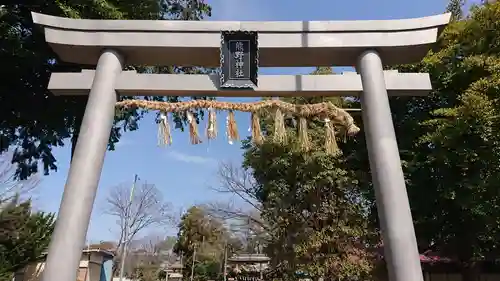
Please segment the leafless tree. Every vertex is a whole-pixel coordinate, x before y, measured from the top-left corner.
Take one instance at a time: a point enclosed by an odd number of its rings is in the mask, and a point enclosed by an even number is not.
[[[36,175],[31,176],[29,179],[21,181],[17,180],[15,176],[16,174],[16,166],[11,163],[12,156],[12,152],[6,152],[0,156],[0,202],[4,202],[9,201],[17,197],[23,197],[27,195],[32,196],[32,191],[38,186],[40,182],[40,178]]]
[[[161,236],[150,234],[137,240],[137,245],[129,255],[129,259],[134,263],[132,266],[140,266],[145,264],[158,266],[161,262],[160,249],[160,243],[164,240],[159,237]]]
[[[174,241],[169,241],[173,237],[165,237],[161,235],[153,233],[150,233],[143,237],[135,240],[131,244],[130,251],[125,260],[124,270],[127,276],[133,277],[136,273],[135,269],[141,268],[146,270],[145,274],[149,274],[152,272],[156,272],[158,268],[165,267],[166,264],[176,262],[177,256],[172,251],[168,251],[173,247]]]
[[[145,253],[151,254],[152,255],[156,255],[160,253],[161,249],[161,243],[165,240],[159,235],[153,234],[149,234],[138,240],[140,241],[139,242],[139,250]]]
[[[171,218],[172,226],[173,224],[176,228],[180,224],[182,217],[184,214],[185,213],[185,209],[182,207],[181,207],[176,210],[174,210],[171,214]]]
[[[163,262],[170,261],[175,261],[176,257],[172,250],[176,240],[175,237],[169,236],[163,236],[155,233],[151,233],[138,240],[139,244],[137,251],[146,254],[150,256],[156,256],[158,260]]]
[[[117,245],[117,249],[121,249],[122,243],[132,241],[138,234],[147,229],[153,227],[164,227],[172,222],[172,217],[170,213],[170,204],[164,201],[161,192],[156,188],[154,184],[144,183],[136,185],[132,194],[130,185],[121,184],[113,188],[106,199],[104,210],[105,214],[115,217],[119,228],[119,237]]]
[[[260,215],[262,207],[256,196],[256,183],[252,175],[250,170],[246,170],[230,162],[221,162],[219,165],[218,174],[220,186],[211,188],[218,192],[234,195],[242,204],[237,204],[233,201],[225,202],[211,202],[204,205],[203,207],[208,213],[217,218],[224,220],[230,227],[233,234],[237,236],[244,243],[250,242],[251,236],[259,240],[265,239],[269,229],[266,221],[262,219]]]
[[[250,171],[241,168],[230,162],[221,162],[218,169],[219,187],[213,187],[211,188],[220,193],[230,194],[235,196],[243,202],[242,206],[237,206],[232,202],[224,202],[208,203],[205,207],[212,215],[216,215],[224,219],[240,219],[261,222],[257,215],[261,210],[261,206],[257,199],[255,192],[256,188],[255,181]]]
[[[261,208],[255,193],[256,189],[256,184],[255,180],[252,175],[250,170],[244,169],[230,162],[220,162],[217,174],[219,179],[220,184],[220,188],[214,188],[216,191],[224,193],[229,193],[233,194],[237,196],[244,202],[256,210],[260,210]]]

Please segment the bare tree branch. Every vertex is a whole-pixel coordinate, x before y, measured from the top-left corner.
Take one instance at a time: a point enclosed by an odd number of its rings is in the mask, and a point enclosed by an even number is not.
[[[238,207],[232,202],[224,203],[221,202],[209,203],[203,206],[209,214],[225,221],[231,221],[233,224],[237,222],[244,225],[252,225],[262,229],[266,229],[266,223],[260,218],[261,206],[256,195],[257,187],[251,171],[243,169],[230,162],[222,162],[219,164],[218,175],[220,183],[220,187],[211,189],[221,193],[229,193],[234,195],[243,201],[246,206]]]
[[[12,156],[12,152],[6,152],[0,156],[0,203],[2,202],[9,201],[17,197],[23,197],[28,194],[31,196],[32,191],[39,185],[40,179],[38,175],[32,175],[28,180],[19,181],[15,179],[15,173],[16,169],[15,165],[11,163]]]
[[[230,162],[222,162],[219,164],[218,175],[221,186],[212,189],[218,192],[235,195],[239,199],[243,201],[243,206],[237,206],[232,202],[211,202],[202,206],[211,215],[222,220],[231,225],[232,232],[245,244],[265,241],[268,237],[270,232],[269,224],[261,218],[260,214],[263,209],[257,197],[258,188],[250,170],[244,169]]]
[[[172,216],[170,213],[170,205],[164,201],[161,192],[156,188],[154,184],[143,183],[136,186],[131,201],[130,198],[131,187],[123,184],[113,188],[106,199],[104,213],[116,218],[119,229],[119,238],[117,247],[119,250],[123,243],[132,241],[138,234],[144,230],[154,226],[162,227],[172,223]]]
[[[251,173],[251,171],[240,168],[236,165],[230,162],[222,162],[219,164],[218,175],[221,186],[218,188],[213,188],[215,191],[223,193],[229,193],[233,194],[237,196],[247,204],[259,211],[261,211],[261,207],[257,200],[256,193],[256,184],[254,179]]]
[[[208,214],[214,217],[224,221],[231,221],[232,223],[236,223],[240,222],[246,225],[251,224],[255,224],[263,228],[267,227],[265,221],[260,218],[259,211],[253,208],[249,209],[244,209],[236,207],[232,202],[212,202],[202,205],[201,207],[206,210]]]
[[[148,254],[153,255],[158,255],[160,251],[161,242],[165,241],[158,235],[150,234],[151,235],[147,235],[141,239],[140,240],[140,250],[143,251]]]
[[[177,227],[181,222],[182,217],[185,211],[183,207],[181,207],[176,211],[172,212],[172,216],[171,214],[172,220],[172,225],[176,226]]]

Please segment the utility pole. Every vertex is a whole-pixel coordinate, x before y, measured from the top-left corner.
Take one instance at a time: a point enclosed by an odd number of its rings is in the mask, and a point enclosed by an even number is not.
[[[197,251],[197,247],[195,243],[194,247],[192,263],[191,272],[190,281],[193,281],[194,275],[195,264]],[[205,239],[205,236],[202,236],[202,241],[201,248],[203,252],[203,247]]]
[[[263,281],[263,277],[262,262],[259,263],[260,280],[261,281]],[[258,253],[259,255],[262,254],[262,245],[261,247],[260,243],[257,244]]]
[[[183,262],[183,252],[181,252],[180,262],[181,266],[180,273],[182,276],[183,272],[183,265],[184,267]]]
[[[196,256],[196,251],[197,253],[196,249],[196,245],[195,243],[194,248],[192,260],[192,264],[191,271],[190,281],[193,281],[194,275],[194,271]]]
[[[129,214],[130,210],[132,204],[133,196],[137,181],[139,180],[138,175],[134,175],[134,179],[132,187],[130,193],[129,202],[127,207],[125,211],[124,233],[124,239],[122,249],[122,255],[120,268],[119,281],[123,281],[125,263],[127,252],[128,245],[129,241],[128,236],[128,230],[129,226],[128,223],[130,212]]]
[[[224,258],[223,267],[224,265],[223,270],[223,281],[226,281],[227,269],[227,240],[225,241],[224,250]]]

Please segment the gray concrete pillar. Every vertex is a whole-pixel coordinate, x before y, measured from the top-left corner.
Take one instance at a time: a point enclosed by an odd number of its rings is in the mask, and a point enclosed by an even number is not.
[[[378,213],[384,246],[384,254],[388,269],[389,281],[423,281],[423,278],[410,207],[396,139],[384,77],[382,61],[378,53],[373,50],[367,50],[360,55],[357,69],[362,81],[363,91],[361,98],[363,124],[366,137],[372,179],[375,191]]]
[[[122,57],[116,52],[112,50],[104,50],[98,61],[92,86],[80,130],[63,195],[54,232],[49,247],[47,260],[42,279],[44,281],[76,281],[79,264],[86,239],[86,235],[95,198],[115,113],[115,105],[117,98],[114,87],[116,79],[122,69]]]

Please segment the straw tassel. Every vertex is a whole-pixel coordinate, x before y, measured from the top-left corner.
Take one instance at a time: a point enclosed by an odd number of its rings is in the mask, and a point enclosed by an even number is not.
[[[217,133],[216,118],[216,113],[214,109],[213,108],[209,108],[208,111],[208,121],[206,135],[207,133],[207,138],[210,140],[216,139],[218,132]]]
[[[160,146],[171,145],[172,143],[171,131],[168,119],[168,117],[167,113],[161,113],[160,116],[159,124],[158,129],[158,145]]]
[[[235,119],[234,113],[231,109],[228,113],[227,119],[226,120],[226,124],[227,132],[226,132],[228,139],[229,144],[233,144],[233,142],[239,140],[239,135],[237,125]]]
[[[280,109],[278,107],[275,112],[275,120],[274,128],[273,141],[280,144],[286,144],[287,140],[285,125],[284,120],[284,116]]]
[[[258,145],[262,145],[264,141],[264,138],[261,130],[260,123],[260,118],[258,113],[256,112],[252,112],[251,126],[252,140],[254,144]]]
[[[200,139],[196,121],[194,117],[191,112],[187,111],[186,114],[186,115],[189,125],[190,140],[192,144],[198,144],[202,143],[201,139]]]
[[[330,119],[326,118],[324,119],[325,125],[325,147],[326,153],[330,155],[337,156],[341,155],[341,152],[337,144],[335,134],[334,127]]]
[[[309,139],[308,132],[307,120],[304,116],[299,118],[298,131],[298,138],[300,149],[303,151],[310,151],[311,147],[311,143]]]
[[[217,137],[215,114],[218,110],[230,110],[226,120],[227,135],[230,143],[239,138],[233,111],[252,112],[252,118],[251,125],[249,129],[252,133],[253,142],[258,144],[262,142],[265,137],[261,131],[258,116],[255,112],[274,110],[275,115],[273,137],[273,142],[284,144],[288,143],[287,134],[284,117],[284,113],[288,115],[299,115],[297,136],[300,142],[300,146],[305,150],[311,149],[315,147],[314,143],[308,134],[306,118],[301,119],[301,115],[310,118],[330,118],[331,120],[325,119],[325,147],[328,153],[337,155],[342,154],[337,143],[335,129],[339,129],[343,139],[356,134],[360,131],[351,115],[346,110],[337,107],[330,103],[300,104],[292,104],[276,99],[269,99],[248,103],[236,103],[212,100],[195,100],[173,103],[148,100],[123,100],[116,103],[116,107],[124,109],[137,108],[160,111],[158,134],[158,145],[172,145],[171,128],[168,121],[167,112],[185,113],[189,123],[190,139],[193,144],[201,143],[196,121],[191,110],[209,109],[209,122],[206,129],[207,137],[211,139]]]

